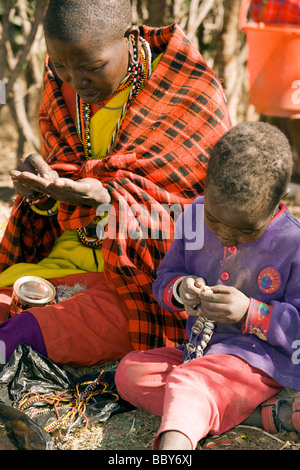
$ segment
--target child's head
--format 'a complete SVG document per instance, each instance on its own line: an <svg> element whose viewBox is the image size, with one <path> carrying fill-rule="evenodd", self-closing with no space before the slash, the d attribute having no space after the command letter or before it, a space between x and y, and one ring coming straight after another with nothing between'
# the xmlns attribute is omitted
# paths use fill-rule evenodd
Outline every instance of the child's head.
<svg viewBox="0 0 300 470"><path fill-rule="evenodd" d="M205 201L205 220L207 225L219 238L223 245L230 246L240 243L248 243L261 237L265 231L282 197L286 194L293 167L293 159L291 149L287 139L282 132L273 126L262 122L251 122L237 125L225 134L216 144L209 161L206 180Z"/></svg>

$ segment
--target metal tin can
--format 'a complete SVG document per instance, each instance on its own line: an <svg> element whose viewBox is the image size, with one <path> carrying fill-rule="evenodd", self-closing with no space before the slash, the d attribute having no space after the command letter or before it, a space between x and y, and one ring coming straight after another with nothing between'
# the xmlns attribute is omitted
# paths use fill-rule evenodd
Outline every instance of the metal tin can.
<svg viewBox="0 0 300 470"><path fill-rule="evenodd" d="M20 278L14 283L13 290L12 299L10 307L10 317L14 316L29 308L36 307L42 307L46 305L50 305L56 303L55 299L56 293L55 287L48 281L42 278L34 276L25 276Z"/></svg>

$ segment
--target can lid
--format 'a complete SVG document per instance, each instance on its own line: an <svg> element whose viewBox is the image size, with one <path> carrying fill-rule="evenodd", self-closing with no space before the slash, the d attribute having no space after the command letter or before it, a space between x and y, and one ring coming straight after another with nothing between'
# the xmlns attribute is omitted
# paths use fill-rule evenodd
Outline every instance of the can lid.
<svg viewBox="0 0 300 470"><path fill-rule="evenodd" d="M38 304L50 302L55 296L55 288L51 283L44 279L39 277L33 276L25 276L18 279L14 284L14 291L19 298L21 299L34 304L34 303Z"/></svg>

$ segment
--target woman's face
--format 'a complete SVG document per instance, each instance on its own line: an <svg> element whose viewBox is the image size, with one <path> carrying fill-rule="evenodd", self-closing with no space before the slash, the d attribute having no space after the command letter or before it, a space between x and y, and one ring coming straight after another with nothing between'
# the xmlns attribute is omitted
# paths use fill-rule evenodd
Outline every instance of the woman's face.
<svg viewBox="0 0 300 470"><path fill-rule="evenodd" d="M250 243L260 238L265 232L274 213L267 212L261 208L252 211L248 213L244 212L235 204L222 200L213 186L209 185L206 190L204 201L204 218L206 226L218 237L221 244L228 247L244 243Z"/></svg>
<svg viewBox="0 0 300 470"><path fill-rule="evenodd" d="M68 42L46 38L47 49L52 63L59 78L63 81L71 85L84 101L88 103L95 103L104 101L111 97L125 77L128 69L129 53L128 38L124 38L112 44L97 44L89 40L84 40L80 42Z"/></svg>

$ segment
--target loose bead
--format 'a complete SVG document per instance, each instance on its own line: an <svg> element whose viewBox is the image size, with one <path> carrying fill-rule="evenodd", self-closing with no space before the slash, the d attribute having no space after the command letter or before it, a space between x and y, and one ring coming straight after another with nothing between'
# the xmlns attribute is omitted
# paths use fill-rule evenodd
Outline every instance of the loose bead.
<svg viewBox="0 0 300 470"><path fill-rule="evenodd" d="M186 346L189 352L189 353L193 353L195 351L195 347L192 343L188 343Z"/></svg>

